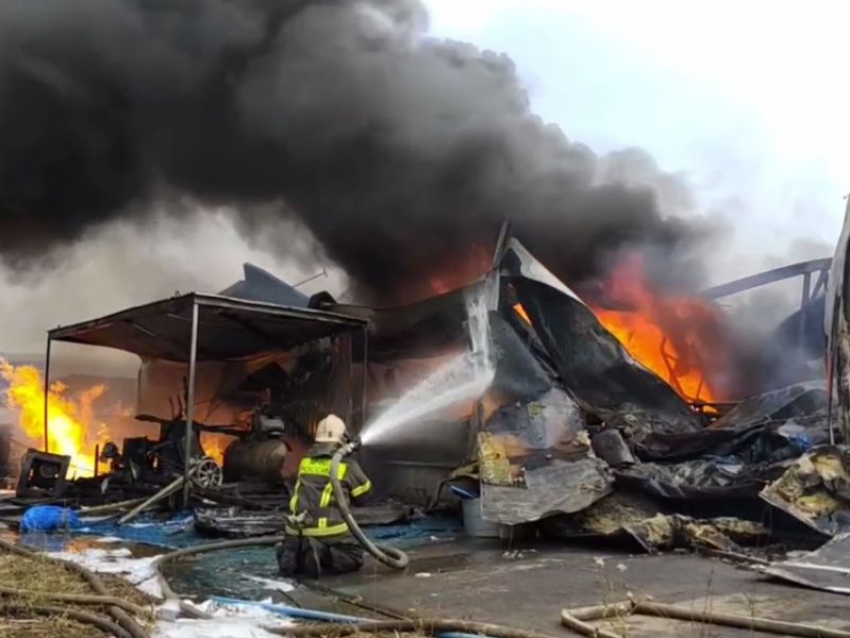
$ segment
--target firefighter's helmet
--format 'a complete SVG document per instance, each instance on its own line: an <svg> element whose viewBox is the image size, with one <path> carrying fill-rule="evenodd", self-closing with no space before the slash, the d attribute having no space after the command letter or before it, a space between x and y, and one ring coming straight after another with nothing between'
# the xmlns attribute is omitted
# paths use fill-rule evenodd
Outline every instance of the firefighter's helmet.
<svg viewBox="0 0 850 638"><path fill-rule="evenodd" d="M336 415L330 414L319 422L316 432L315 441L318 443L343 443L346 433L346 425L344 421Z"/></svg>

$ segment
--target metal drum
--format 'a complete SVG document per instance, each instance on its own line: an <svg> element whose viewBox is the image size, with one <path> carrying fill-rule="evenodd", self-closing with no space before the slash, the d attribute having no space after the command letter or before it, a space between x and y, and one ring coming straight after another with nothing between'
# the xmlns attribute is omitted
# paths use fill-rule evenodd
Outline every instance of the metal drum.
<svg viewBox="0 0 850 638"><path fill-rule="evenodd" d="M282 470L284 462L289 451L286 443L279 439L259 441L234 441L226 450L224 456L224 478L226 482L257 480L275 484L279 484L283 482Z"/></svg>

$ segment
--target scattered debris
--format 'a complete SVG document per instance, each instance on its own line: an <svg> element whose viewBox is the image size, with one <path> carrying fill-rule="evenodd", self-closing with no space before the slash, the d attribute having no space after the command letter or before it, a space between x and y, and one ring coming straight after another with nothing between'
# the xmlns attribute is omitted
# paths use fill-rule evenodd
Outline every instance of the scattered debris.
<svg viewBox="0 0 850 638"><path fill-rule="evenodd" d="M761 494L762 498L772 505L784 511L821 534L831 536L850 522L850 449L833 446L823 446L813 450L801 457L776 481L765 488Z"/></svg>
<svg viewBox="0 0 850 638"><path fill-rule="evenodd" d="M850 577L850 532L844 532L837 535L816 551L804 554L766 565L753 565L753 569L771 577L812 588L841 594L850 595L850 587L847 582Z"/></svg>
<svg viewBox="0 0 850 638"><path fill-rule="evenodd" d="M707 548L736 552L741 551L740 545L752 545L766 537L769 532L762 524L730 517L718 517L707 519L698 519L678 514L667 514L653 501L644 495L620 491L605 498L573 517L558 517L547 521L545 528L549 535L563 539L575 539L591 537L614 539L627 539L633 541L647 553L678 548L698 549Z"/></svg>

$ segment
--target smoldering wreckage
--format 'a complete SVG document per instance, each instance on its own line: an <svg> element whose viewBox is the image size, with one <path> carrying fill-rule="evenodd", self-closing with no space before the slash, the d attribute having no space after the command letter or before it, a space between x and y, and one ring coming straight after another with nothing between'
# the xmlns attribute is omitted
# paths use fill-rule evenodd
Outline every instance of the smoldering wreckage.
<svg viewBox="0 0 850 638"><path fill-rule="evenodd" d="M632 309L592 309L511 236L506 223L491 268L477 281L413 304L388 309L340 304L325 292L309 298L264 271L246 264L245 279L217 294L184 294L50 332L45 379L24 381L26 369L4 364L8 398L31 436L43 425L43 449L26 451L15 468L15 427L7 427L2 465L15 480L16 491L2 502L2 521L17 528L32 506L57 505L66 508L65 533L123 534L137 517L163 521L189 507L196 535L252 539L282 533L298 468L323 414L339 413L364 440L361 462L380 490L380 502L354 511L371 536L436 516L461 519L468 535L534 543L534 538L574 542L607 539L650 553L680 548L753 556L753 568L791 582L847 594L846 523L850 514L850 454L844 446L850 416L845 377L850 347L844 266L850 226L846 227L834 259L805 262L707 290L699 304L721 318L715 299L788 278L802 280L802 305L770 336L794 354L793 380L785 369L768 390L740 400L715 399L698 355L678 353L666 335L641 334ZM141 357L136 410L94 437L49 379L50 349L63 342L119 349ZM775 559L783 550L818 547L806 560ZM647 357L646 348L658 347L657 358ZM832 390L824 371L834 370ZM81 442L98 441L90 452ZM108 438L132 431L120 441Z"/></svg>
<svg viewBox="0 0 850 638"><path fill-rule="evenodd" d="M50 345L65 342L120 349L141 356L136 421L160 432L112 441L109 427L92 450L61 454L63 426L50 412L58 407L37 392L35 422L45 423L43 450L25 453L10 508L52 500L76 506L81 515L123 510L122 524L155 505L193 506L198 527L212 533L241 536L281 530L298 466L323 414L338 412L365 441L363 464L392 504L383 515L400 520L416 509L430 512L474 503L487 525L475 533L543 533L560 537L627 535L646 551L709 543L721 549L801 530L794 519L821 536L836 533L840 493L832 477L818 493L817 477L826 463L840 477L839 448L822 448L835 440L838 404L831 408L826 384L811 368L797 383L736 402L712 401L706 385L689 403L675 353L664 360L670 384L634 357L579 297L542 266L516 239L505 242L488 274L471 284L403 308L379 309L341 305L325 293L308 298L263 272L246 265L246 279L220 295L189 294L50 331ZM812 332L822 327L804 316L826 297L824 262L801 264L793 273L803 278L819 277L820 284L791 321ZM762 524L770 507L790 515L768 529ZM20 391L11 372L10 399ZM51 398L49 370L43 382Z"/></svg>

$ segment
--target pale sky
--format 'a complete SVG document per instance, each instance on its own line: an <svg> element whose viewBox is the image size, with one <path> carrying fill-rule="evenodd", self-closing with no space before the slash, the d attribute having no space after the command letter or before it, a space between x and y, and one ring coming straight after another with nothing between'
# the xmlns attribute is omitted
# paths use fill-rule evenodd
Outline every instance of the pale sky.
<svg viewBox="0 0 850 638"><path fill-rule="evenodd" d="M560 124L568 136L602 152L635 144L649 151L666 171L686 173L702 206L726 211L740 229L745 250L760 251L750 238L757 237L781 258L787 242L800 236L835 245L844 211L843 196L850 188L850 86L845 80L842 61L846 59L850 4L841 0L789 1L575 0L426 0L431 11L434 34L465 40L511 55L529 88L535 109L548 120Z"/></svg>

